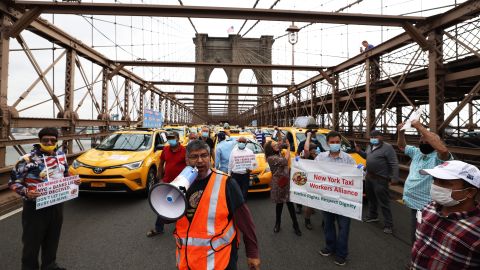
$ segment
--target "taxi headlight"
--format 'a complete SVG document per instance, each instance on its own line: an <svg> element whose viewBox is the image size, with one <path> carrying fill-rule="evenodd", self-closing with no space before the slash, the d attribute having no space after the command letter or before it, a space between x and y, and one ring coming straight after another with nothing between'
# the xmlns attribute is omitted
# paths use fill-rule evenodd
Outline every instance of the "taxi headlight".
<svg viewBox="0 0 480 270"><path fill-rule="evenodd" d="M72 164L72 166L75 170L76 169L80 167L85 167L85 164L82 163L75 159Z"/></svg>
<svg viewBox="0 0 480 270"><path fill-rule="evenodd" d="M134 170L140 168L143 162L143 159L142 161L132 162L134 163L128 163L121 166L127 168L130 170Z"/></svg>

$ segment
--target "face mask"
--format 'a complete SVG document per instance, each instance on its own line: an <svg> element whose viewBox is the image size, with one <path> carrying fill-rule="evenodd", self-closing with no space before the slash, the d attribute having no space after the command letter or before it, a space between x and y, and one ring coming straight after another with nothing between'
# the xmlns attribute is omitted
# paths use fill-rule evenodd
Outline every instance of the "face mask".
<svg viewBox="0 0 480 270"><path fill-rule="evenodd" d="M371 138L370 141L370 142L372 145L376 145L379 144L379 139L375 138Z"/></svg>
<svg viewBox="0 0 480 270"><path fill-rule="evenodd" d="M424 154L426 155L431 153L435 150L430 144L426 143L421 143L419 146L420 151Z"/></svg>
<svg viewBox="0 0 480 270"><path fill-rule="evenodd" d="M321 151L319 147L317 147L315 152L317 155L321 153Z"/></svg>
<svg viewBox="0 0 480 270"><path fill-rule="evenodd" d="M340 146L342 145L338 144L329 144L330 148L330 152L339 152L340 150Z"/></svg>
<svg viewBox="0 0 480 270"><path fill-rule="evenodd" d="M46 152L52 152L56 149L57 145L56 144L54 145L49 146L42 144L40 144L41 149Z"/></svg>
<svg viewBox="0 0 480 270"><path fill-rule="evenodd" d="M169 145L173 147L175 147L177 145L177 141L174 139L172 140L168 140Z"/></svg>
<svg viewBox="0 0 480 270"><path fill-rule="evenodd" d="M446 188L438 186L432 183L430 193L433 201L434 201L444 206L451 207L449 206L454 206L467 199L467 198L461 199L463 200L458 201L452 198L451 195L454 190ZM466 189L462 189L460 190L455 190L456 191L461 191Z"/></svg>
<svg viewBox="0 0 480 270"><path fill-rule="evenodd" d="M242 142L243 143L238 143L238 148L241 150L245 149L246 145L246 144Z"/></svg>
<svg viewBox="0 0 480 270"><path fill-rule="evenodd" d="M208 132L202 132L202 137L208 137Z"/></svg>

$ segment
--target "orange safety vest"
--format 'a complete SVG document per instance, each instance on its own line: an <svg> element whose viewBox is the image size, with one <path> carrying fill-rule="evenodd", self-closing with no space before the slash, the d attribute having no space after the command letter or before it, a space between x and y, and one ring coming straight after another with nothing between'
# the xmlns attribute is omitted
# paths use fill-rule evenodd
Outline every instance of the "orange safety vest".
<svg viewBox="0 0 480 270"><path fill-rule="evenodd" d="M186 216L184 216L176 222L176 229L174 233L176 241L176 264L178 269L199 270L223 270L228 266L230 259L231 245L237 233L233 220L228 221L228 210L226 196L226 183L228 176L220 173L212 172L210 179L203 193L191 223L188 220Z"/></svg>

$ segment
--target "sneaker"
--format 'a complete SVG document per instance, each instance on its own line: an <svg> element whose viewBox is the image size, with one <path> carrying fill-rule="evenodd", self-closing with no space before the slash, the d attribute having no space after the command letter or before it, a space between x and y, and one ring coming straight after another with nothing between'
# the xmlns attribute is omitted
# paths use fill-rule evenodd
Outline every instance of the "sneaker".
<svg viewBox="0 0 480 270"><path fill-rule="evenodd" d="M332 254L328 249L324 248L324 249L318 251L319 254L326 257L330 256Z"/></svg>
<svg viewBox="0 0 480 270"><path fill-rule="evenodd" d="M164 230L160 231L157 231L154 229L151 230L146 233L147 238L148 237L153 237L157 235L165 233L164 232Z"/></svg>
<svg viewBox="0 0 480 270"><path fill-rule="evenodd" d="M379 219L377 218L373 218L367 217L362 220L366 223L380 222L379 221Z"/></svg>
<svg viewBox="0 0 480 270"><path fill-rule="evenodd" d="M392 234L393 232L393 231L392 227L384 227L383 232L386 234Z"/></svg>
<svg viewBox="0 0 480 270"><path fill-rule="evenodd" d="M336 256L334 262L336 265L341 266L345 266L346 264L346 259Z"/></svg>
<svg viewBox="0 0 480 270"><path fill-rule="evenodd" d="M310 222L306 222L305 225L305 226L308 230L312 230L313 228L312 224Z"/></svg>

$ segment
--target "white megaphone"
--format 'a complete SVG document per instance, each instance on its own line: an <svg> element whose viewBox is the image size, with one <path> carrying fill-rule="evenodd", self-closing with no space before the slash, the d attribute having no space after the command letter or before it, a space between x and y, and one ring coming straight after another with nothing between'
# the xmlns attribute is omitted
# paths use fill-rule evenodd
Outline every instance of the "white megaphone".
<svg viewBox="0 0 480 270"><path fill-rule="evenodd" d="M182 217L185 213L187 208L187 202L185 194L188 189L198 176L198 169L187 165L182 171L171 183L162 183L156 184L151 188L149 196L149 203L155 213L165 220L175 221Z"/></svg>

